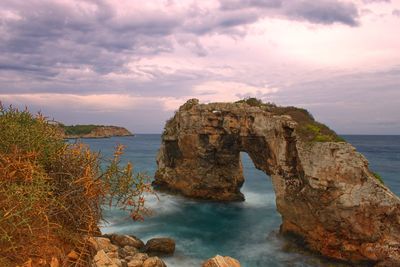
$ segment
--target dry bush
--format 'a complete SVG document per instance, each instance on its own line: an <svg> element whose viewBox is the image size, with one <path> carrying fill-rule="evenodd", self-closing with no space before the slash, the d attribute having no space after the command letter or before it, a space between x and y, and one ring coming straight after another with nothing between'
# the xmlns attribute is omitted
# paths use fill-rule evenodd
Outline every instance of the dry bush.
<svg viewBox="0 0 400 267"><path fill-rule="evenodd" d="M123 153L123 146L117 146L113 158L104 161L99 153L94 153L84 144L69 144L63 141L56 129L41 115L33 116L26 110L20 111L11 107L7 108L0 106L0 264L15 265L31 260L36 264L49 262L52 257L57 257L64 265L87 266L92 256L87 240L88 237L98 234L98 224L102 217L102 205L116 206L129 211L133 220L141 219L145 211L143 193L151 191L147 177L139 173L135 175L131 163L121 166L120 157ZM73 249L79 254L79 260L68 262L65 255Z"/></svg>

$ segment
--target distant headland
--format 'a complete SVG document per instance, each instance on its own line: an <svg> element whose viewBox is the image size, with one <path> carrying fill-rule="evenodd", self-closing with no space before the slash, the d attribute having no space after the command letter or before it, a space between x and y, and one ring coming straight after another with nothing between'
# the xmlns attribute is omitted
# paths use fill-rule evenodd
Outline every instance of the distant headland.
<svg viewBox="0 0 400 267"><path fill-rule="evenodd" d="M65 125L61 123L56 124L59 126L60 132L63 138L67 139L84 138L108 138L117 136L121 137L122 136L133 136L134 134L130 132L130 131L123 127L115 126L95 125L91 124L85 125Z"/></svg>

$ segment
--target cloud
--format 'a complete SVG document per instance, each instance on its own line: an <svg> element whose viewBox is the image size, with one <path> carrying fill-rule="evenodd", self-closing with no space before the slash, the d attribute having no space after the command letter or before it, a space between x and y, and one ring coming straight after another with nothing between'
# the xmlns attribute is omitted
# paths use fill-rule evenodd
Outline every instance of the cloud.
<svg viewBox="0 0 400 267"><path fill-rule="evenodd" d="M248 97L256 97L260 99L264 100L272 94L278 92L278 88L271 88L267 86L253 86L245 83L226 81L208 81L198 85L193 88L194 97L198 98L201 102L217 102L236 101Z"/></svg>
<svg viewBox="0 0 400 267"><path fill-rule="evenodd" d="M321 0L317 1L307 0L248 0L241 1L237 0L220 0L220 9L226 11L238 11L236 10L249 11L261 10L264 12L259 12L253 15L258 17L273 16L281 16L287 19L302 20L318 24L327 24L340 23L351 26L358 26L358 11L355 4L348 2L343 2L335 0Z"/></svg>
<svg viewBox="0 0 400 267"><path fill-rule="evenodd" d="M332 24L336 22L345 24L351 26L358 26L358 11L355 5L351 3L339 2L340 1L325 0L313 1L309 0L307 1L294 1L294 3L287 8L287 15L292 17L306 20L313 23L328 24Z"/></svg>
<svg viewBox="0 0 400 267"><path fill-rule="evenodd" d="M309 110L315 115L316 119L326 123L341 134L358 134L362 133L379 134L385 133L392 134L396 134L400 132L400 115L398 111L398 99L400 99L400 67L366 72L359 72L343 75L334 75L328 78L320 79L315 79L311 81L294 84L280 90L272 96L276 102L285 105L291 105L303 107Z"/></svg>
<svg viewBox="0 0 400 267"><path fill-rule="evenodd" d="M244 36L247 32L245 27L267 17L283 17L287 19L304 20L318 24L342 23L352 26L357 25L357 11L354 5L333 0L314 1L252 0L226 0L219 2L205 1L201 4L190 1L185 4L178 4L172 1L164 3L151 2L144 4L128 1L117 2L103 0L71 1L53 0L17 1L5 0L0 3L0 47L1 57L0 72L18 72L34 79L53 77L72 70L90 69L101 76L116 72L128 72L126 64L144 57L150 57L161 54L174 52L178 46L187 47L194 55L205 56L209 53L199 39L200 35L217 34L232 36Z"/></svg>
<svg viewBox="0 0 400 267"><path fill-rule="evenodd" d="M391 0L362 0L362 2L366 4L377 3L391 3Z"/></svg>
<svg viewBox="0 0 400 267"><path fill-rule="evenodd" d="M246 8L277 8L281 6L283 1L279 0L220 0L220 9L225 10L234 10Z"/></svg>
<svg viewBox="0 0 400 267"><path fill-rule="evenodd" d="M53 75L69 69L89 68L100 74L106 74L112 72L125 71L124 65L129 61L138 57L173 51L171 40L167 38L180 21L171 14L158 10L139 10L128 15L119 15L116 9L105 1L84 1L80 2L46 1L15 2L11 1L3 1L0 5L0 9L6 10L10 14L15 14L4 18L0 22L1 31L7 33L0 37L0 50L5 60L14 63L2 64L2 70L25 72L29 76L47 76L50 69Z"/></svg>
<svg viewBox="0 0 400 267"><path fill-rule="evenodd" d="M1 0L0 5L0 98L8 103L32 105L33 110L41 110L68 123L117 122L142 132L157 131L177 107L193 96L204 101L233 101L250 95L283 104L304 104L315 109L317 114L332 121L339 118L325 112L323 102L335 114L337 108L348 113L354 106L340 98L353 99L351 93L362 95L364 103L372 104L369 98L378 99L371 84L382 90L394 87L387 81L398 82L395 75L382 74L382 80L372 72L369 82L366 76L348 86L336 80L350 81L355 78L343 77L337 74L353 73L355 69L366 70L380 66L391 67L399 62L398 54L400 43L396 34L397 19L392 16L373 19L360 11L366 6L362 1L328 0L209 0L195 1L153 0L149 1L75 0ZM382 13L393 12L389 4L376 2L372 11ZM383 110L392 110L395 104L377 105ZM392 103L397 95L391 90L387 102ZM368 119L359 115L359 123ZM395 117L387 121L396 121ZM353 122L345 125L357 125ZM385 103L383 95L380 100Z"/></svg>

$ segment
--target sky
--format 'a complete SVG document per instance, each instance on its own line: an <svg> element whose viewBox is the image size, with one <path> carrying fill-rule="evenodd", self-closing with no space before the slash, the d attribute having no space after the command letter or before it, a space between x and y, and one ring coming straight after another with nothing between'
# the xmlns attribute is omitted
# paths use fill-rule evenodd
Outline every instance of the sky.
<svg viewBox="0 0 400 267"><path fill-rule="evenodd" d="M67 124L80 124L89 123L124 126L135 133L161 133L165 122L179 106L191 98L198 98L202 103L235 101L247 97L255 97L284 106L296 106L308 109L316 119L328 125L340 134L400 134L400 0L179 0L0 0L0 101L5 105L26 106L33 112L40 111L49 117Z"/></svg>

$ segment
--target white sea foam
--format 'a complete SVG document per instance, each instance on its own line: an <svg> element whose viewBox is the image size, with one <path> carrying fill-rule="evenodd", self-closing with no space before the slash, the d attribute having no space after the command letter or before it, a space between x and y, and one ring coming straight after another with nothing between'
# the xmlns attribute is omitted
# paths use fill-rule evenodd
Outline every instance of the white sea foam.
<svg viewBox="0 0 400 267"><path fill-rule="evenodd" d="M154 213L158 215L172 213L177 212L181 209L183 201L184 201L183 198L176 196L170 195L163 193L158 193L155 195L149 194L145 195L146 202L145 204L148 209Z"/></svg>
<svg viewBox="0 0 400 267"><path fill-rule="evenodd" d="M173 257L165 258L163 259L167 266L172 267L182 267L197 266L201 266L201 265L204 260L195 258L186 257L182 256L174 255Z"/></svg>
<svg viewBox="0 0 400 267"><path fill-rule="evenodd" d="M244 205L250 207L258 208L265 207L275 207L275 194L273 193L259 193L248 191L247 193L246 191L242 193L244 193L245 199Z"/></svg>
<svg viewBox="0 0 400 267"><path fill-rule="evenodd" d="M200 250L206 246L200 239L196 238L191 239L181 239L176 245L176 250L173 257L163 258L167 265L167 266L176 267L202 266L200 265L207 259L202 259L195 257L186 254L185 251L189 253L194 249Z"/></svg>

